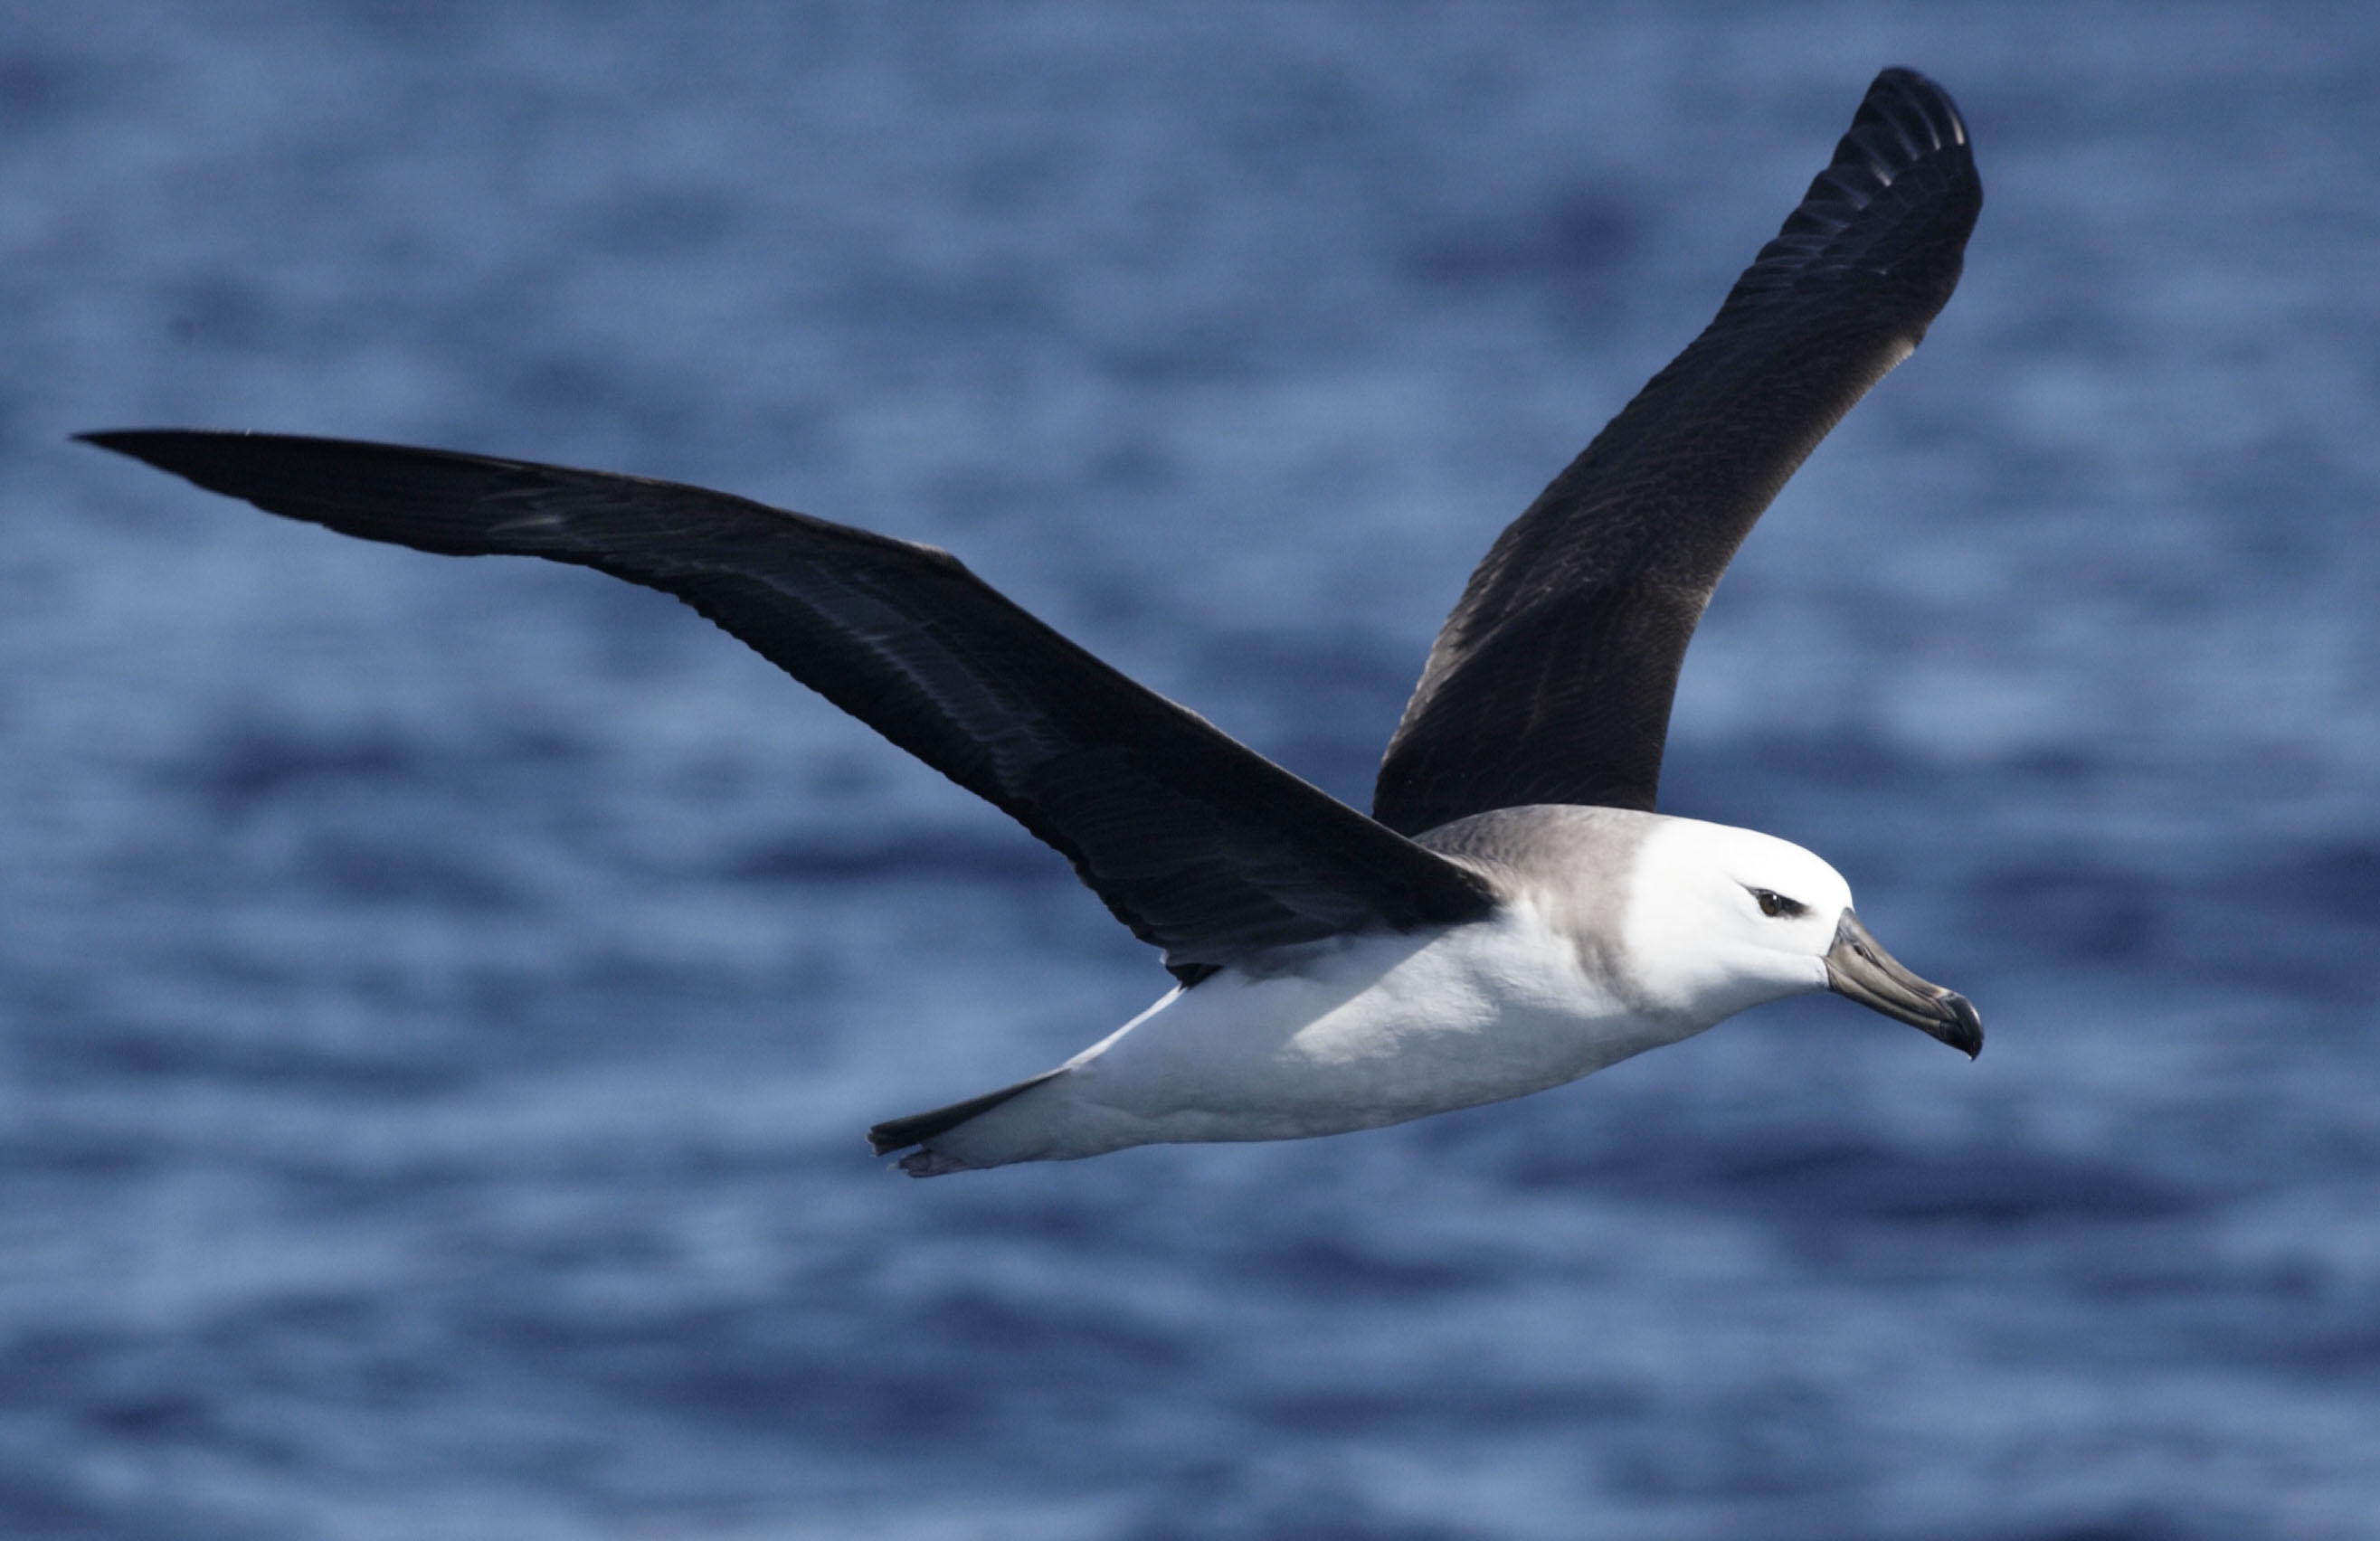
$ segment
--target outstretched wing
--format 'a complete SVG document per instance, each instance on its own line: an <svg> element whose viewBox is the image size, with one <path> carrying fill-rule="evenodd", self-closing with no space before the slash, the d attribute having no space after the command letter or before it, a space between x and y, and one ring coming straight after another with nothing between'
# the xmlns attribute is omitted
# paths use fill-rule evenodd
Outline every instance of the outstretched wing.
<svg viewBox="0 0 2380 1541"><path fill-rule="evenodd" d="M518 553L593 567L677 597L902 747L1002 809L1071 860L1080 877L1137 936L1166 950L1168 966L1188 981L1264 950L1349 932L1473 919L1493 904L1483 880L1342 804L1096 659L982 582L948 553L682 484L438 451L297 437L164 431L95 433L82 437L274 513L354 535L446 554Z"/></svg>
<svg viewBox="0 0 2380 1541"><path fill-rule="evenodd" d="M1409 835L1490 808L1547 802L1653 809L1674 687L1687 645L1720 575L1762 511L1825 434L1872 385L1912 350L1954 288L1982 198L1964 125L1949 95L1912 70L1887 69L1874 81L1828 169L1733 288L1711 325L1651 382L1492 546L1440 633L1378 771L1373 814Z"/></svg>

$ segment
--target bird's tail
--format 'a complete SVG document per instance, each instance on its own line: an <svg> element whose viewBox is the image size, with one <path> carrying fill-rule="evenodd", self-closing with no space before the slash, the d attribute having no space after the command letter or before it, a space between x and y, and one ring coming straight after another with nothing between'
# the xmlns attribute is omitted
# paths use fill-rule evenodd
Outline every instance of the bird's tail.
<svg viewBox="0 0 2380 1541"><path fill-rule="evenodd" d="M1062 1065L1000 1089L941 1108L882 1122L870 1128L868 1136L875 1155L883 1156L916 1146L954 1128L1064 1073ZM933 1175L942 1171L960 1170L959 1164L942 1166L931 1171L921 1170L916 1156L902 1164L915 1175Z"/></svg>

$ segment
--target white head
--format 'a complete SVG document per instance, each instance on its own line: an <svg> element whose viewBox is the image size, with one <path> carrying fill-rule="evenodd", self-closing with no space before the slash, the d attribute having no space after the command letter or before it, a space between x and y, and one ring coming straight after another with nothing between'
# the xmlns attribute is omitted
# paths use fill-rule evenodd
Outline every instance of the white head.
<svg viewBox="0 0 2380 1541"><path fill-rule="evenodd" d="M1758 1003L1827 988L1827 961L1841 915L1852 905L1849 885L1828 864L1796 844L1755 831L1683 819L1660 819L1638 850L1625 916L1626 953L1638 986L1661 1005L1706 1025Z"/></svg>
<svg viewBox="0 0 2380 1541"><path fill-rule="evenodd" d="M1657 1004L1705 1026L1761 1002L1828 988L1913 1025L1973 1055L1981 1046L1980 1020L1964 998L1918 978L1883 952L1854 914L1849 884L1830 865L1798 845L1755 831L1676 818L1661 818L1646 835L1636 858L1624 920L1625 948L1636 986Z"/></svg>

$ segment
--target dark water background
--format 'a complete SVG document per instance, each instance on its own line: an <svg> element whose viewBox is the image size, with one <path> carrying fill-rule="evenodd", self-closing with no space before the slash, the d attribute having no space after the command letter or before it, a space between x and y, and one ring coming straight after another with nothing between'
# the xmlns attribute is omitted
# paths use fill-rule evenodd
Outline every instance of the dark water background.
<svg viewBox="0 0 2380 1541"><path fill-rule="evenodd" d="M15 6L0 20L0 1535L50 1538L1577 1537L2125 1541L2380 1535L2380 8L2362 5L1277 6ZM862 1153L864 1125L1032 1072L1109 1030L1165 981L1050 855L666 601L577 572L376 550L278 522L62 440L74 429L197 423L419 441L686 479L941 545L1105 656L1354 800L1459 581L1495 530L1710 313L1889 62L1934 72L1966 108L1988 192L1965 284L1924 348L1823 447L1751 540L1689 659L1665 792L1670 809L1774 830L1831 857L1898 953L1979 1001L1993 1036L1978 1064L1835 1000L1770 1008L1559 1093L1373 1135L1273 1147L1164 1149L921 1184L891 1180Z"/></svg>

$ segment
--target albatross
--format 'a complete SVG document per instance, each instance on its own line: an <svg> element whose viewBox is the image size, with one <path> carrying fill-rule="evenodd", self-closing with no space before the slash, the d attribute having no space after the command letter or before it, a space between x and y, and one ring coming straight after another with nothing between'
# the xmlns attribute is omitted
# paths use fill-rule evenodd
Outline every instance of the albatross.
<svg viewBox="0 0 2380 1541"><path fill-rule="evenodd" d="M1161 952L1174 986L1146 1011L1062 1064L965 1101L874 1125L871 1147L919 1177L1162 1143L1303 1138L1380 1126L1551 1088L1779 998L1828 989L1973 1056L1983 1029L1969 1001L1905 969L1869 935L1844 879L1820 856L1770 835L1655 811L1672 694L1692 634L1721 575L1761 512L1838 419L1914 347L1954 288L1982 199L1964 123L1947 93L1913 70L1877 75L1829 163L1695 341L1657 375L1492 544L1439 635L1381 763L1368 818L1098 660L981 581L949 553L689 485L480 455L322 438L171 430L94 432L79 437L278 515L433 553L531 555L592 568L674 595L806 685L1053 845L1123 925Z"/></svg>

